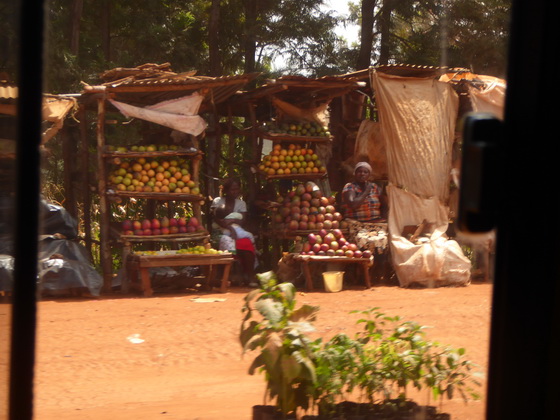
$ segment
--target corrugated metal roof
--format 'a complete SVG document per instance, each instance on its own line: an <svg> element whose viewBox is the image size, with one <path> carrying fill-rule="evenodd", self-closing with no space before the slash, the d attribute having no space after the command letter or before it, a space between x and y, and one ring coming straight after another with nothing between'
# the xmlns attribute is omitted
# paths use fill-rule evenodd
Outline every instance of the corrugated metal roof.
<svg viewBox="0 0 560 420"><path fill-rule="evenodd" d="M216 77L202 76L196 76L194 72L172 73L167 65L144 65L131 69L125 69L121 68L110 70L102 74L103 83L97 86L87 86L83 93L81 101L88 104L88 96L102 92L115 100L137 106L146 106L188 95L196 91L206 94L199 112L206 112L212 110L214 106L225 101L236 92L245 88L247 84L257 77L258 73Z"/></svg>
<svg viewBox="0 0 560 420"><path fill-rule="evenodd" d="M0 82L0 100L4 102L14 101L17 99L18 95L18 87L12 84L8 83Z"/></svg>
<svg viewBox="0 0 560 420"><path fill-rule="evenodd" d="M393 75L405 77L436 77L444 73L456 73L458 74L471 72L467 69L463 68L453 68L437 66L418 65L408 64L388 64L384 65L378 65L365 69L350 73L334 76L340 78L357 78L361 80L365 80L369 79L369 73L373 70Z"/></svg>

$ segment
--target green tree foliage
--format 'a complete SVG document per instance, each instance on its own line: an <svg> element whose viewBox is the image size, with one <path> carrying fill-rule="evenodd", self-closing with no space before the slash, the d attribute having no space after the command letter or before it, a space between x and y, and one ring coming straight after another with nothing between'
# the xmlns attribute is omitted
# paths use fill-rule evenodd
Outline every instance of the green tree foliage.
<svg viewBox="0 0 560 420"><path fill-rule="evenodd" d="M2 29L0 32L0 73L5 73L5 77L11 81L15 80L15 75L17 67L18 47L17 36L17 9L15 3L5 0L0 0L0 22L2 22Z"/></svg>
<svg viewBox="0 0 560 420"><path fill-rule="evenodd" d="M282 55L290 66L284 70L290 74L301 70L309 74L337 73L340 68L337 62L341 45L333 30L338 21L332 12L323 12L320 7L325 0L286 0L282 1L262 0L221 0L216 14L217 1L195 0L187 2L176 0L139 0L132 2L121 0L51 0L48 4L48 40L46 76L48 90L54 93L81 90L80 81L91 83L97 81L99 73L112 67L132 67L149 62L156 63L170 62L175 71L197 70L201 75L215 73L218 67L224 74L259 71L268 72L275 57ZM210 67L210 38L214 54L213 70ZM218 65L215 60L217 56L220 61Z"/></svg>
<svg viewBox="0 0 560 420"><path fill-rule="evenodd" d="M478 73L504 77L505 72L510 10L512 0L364 0L361 4L352 4L350 18L360 23L363 31L372 31L371 48L362 44L362 49L370 53L369 59L360 55L359 67L366 67L370 64L403 63L422 65L446 65L452 67L467 67ZM365 10L359 6L370 5ZM364 17L373 17L373 22Z"/></svg>
<svg viewBox="0 0 560 420"><path fill-rule="evenodd" d="M150 62L158 63L171 62L174 68L184 71L203 68L207 64L206 31L207 18L206 9L209 2L200 0L186 2L175 0L152 1L148 0L138 0L134 2L116 1L75 0L71 3L64 0L51 0L48 5L48 39L46 77L48 87L51 92L64 92L81 89L78 83L82 80L87 82L96 81L99 73L113 67L131 67ZM80 15L74 16L74 5L79 2L83 2ZM73 31L75 25L79 25L79 31ZM79 35L79 42L75 39Z"/></svg>

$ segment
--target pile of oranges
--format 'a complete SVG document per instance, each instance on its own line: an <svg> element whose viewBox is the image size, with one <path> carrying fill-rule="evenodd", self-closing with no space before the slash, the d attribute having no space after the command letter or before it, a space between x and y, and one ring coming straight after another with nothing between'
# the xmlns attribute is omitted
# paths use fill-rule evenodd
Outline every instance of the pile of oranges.
<svg viewBox="0 0 560 420"><path fill-rule="evenodd" d="M313 149L304 147L299 144L290 144L284 148L281 143L276 143L269 154L264 156L258 167L259 171L267 175L282 175L305 174L322 174L326 173L326 168L321 161Z"/></svg>
<svg viewBox="0 0 560 420"><path fill-rule="evenodd" d="M109 182L117 191L140 192L151 192L174 193L192 194L197 195L201 193L198 185L192 178L189 169L188 161L184 159L160 159L156 158L150 159L142 158L122 160L117 158L114 162L115 166L109 175Z"/></svg>

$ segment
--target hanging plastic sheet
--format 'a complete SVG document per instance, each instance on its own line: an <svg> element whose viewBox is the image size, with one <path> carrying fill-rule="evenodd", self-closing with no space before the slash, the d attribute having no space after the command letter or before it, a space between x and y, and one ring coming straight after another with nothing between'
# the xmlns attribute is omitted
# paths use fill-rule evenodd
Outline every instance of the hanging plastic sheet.
<svg viewBox="0 0 560 420"><path fill-rule="evenodd" d="M196 115L203 100L204 96L198 93L171 100L162 102L154 105L141 108L113 100L109 100L121 113L127 117L133 117L156 123L176 130L182 132L196 136L200 135L207 127L206 121L198 115Z"/></svg>
<svg viewBox="0 0 560 420"><path fill-rule="evenodd" d="M447 239L444 235L448 225L448 209L445 204L449 196L449 186L454 129L458 111L458 97L449 84L429 78L406 78L373 72L371 77L379 110L380 121L387 152L387 161L390 184L387 188L390 208L388 225L392 258L400 285L404 287L414 285L429 286L464 285L470 282L470 262L463 254L458 244ZM426 242L420 245L409 241L402 234L404 226L418 225L426 220L435 227Z"/></svg>
<svg viewBox="0 0 560 420"><path fill-rule="evenodd" d="M473 86L469 86L469 96L474 112L487 112L492 114L501 120L503 119L506 89L506 84L504 80L489 76L482 76L480 75L477 77L486 83L484 89L479 89Z"/></svg>
<svg viewBox="0 0 560 420"><path fill-rule="evenodd" d="M78 225L76 220L67 212L65 208L48 202L44 200L41 200L40 204L41 230L41 234L50 235L58 234L62 235L68 239L75 239L78 234Z"/></svg>

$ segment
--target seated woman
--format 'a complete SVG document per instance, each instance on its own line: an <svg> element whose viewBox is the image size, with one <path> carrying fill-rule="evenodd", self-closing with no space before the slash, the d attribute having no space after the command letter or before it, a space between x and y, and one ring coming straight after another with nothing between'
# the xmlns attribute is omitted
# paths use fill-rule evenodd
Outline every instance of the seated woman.
<svg viewBox="0 0 560 420"><path fill-rule="evenodd" d="M386 220L382 217L385 207L385 197L378 185L370 181L372 170L371 166L366 162L359 162L355 165L354 172L354 180L343 187L342 194L342 209L345 219L348 223L349 231L348 240L357 244L360 249L368 249L374 253L379 254L383 254L387 247L387 229Z"/></svg>
<svg viewBox="0 0 560 420"><path fill-rule="evenodd" d="M243 271L244 279L244 283L250 285L255 285L255 274L256 252L252 236L242 229L247 213L247 207L245 202L239 198L241 190L240 183L234 179L227 179L223 185L223 195L214 199L211 205L210 210L214 217L213 230L212 235L218 243L218 249L235 252L236 258L240 261Z"/></svg>

